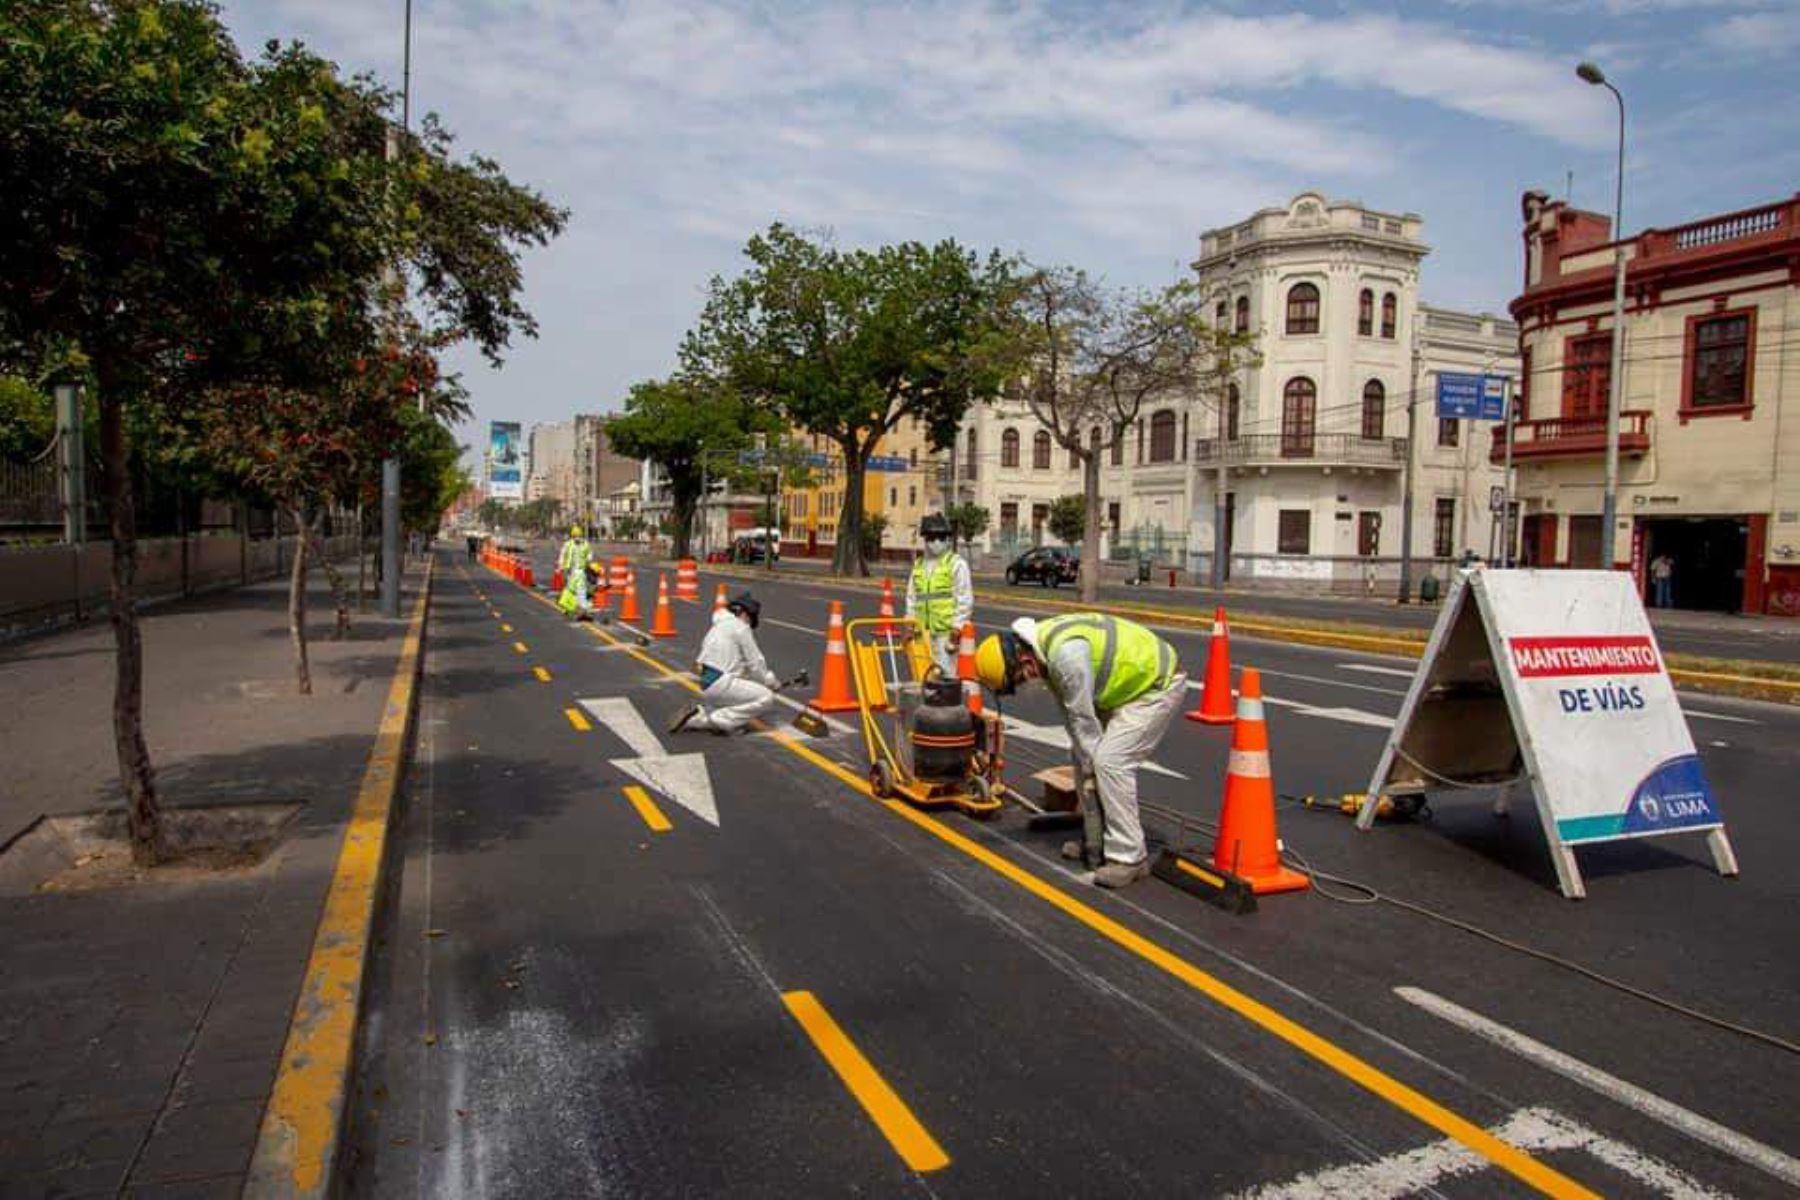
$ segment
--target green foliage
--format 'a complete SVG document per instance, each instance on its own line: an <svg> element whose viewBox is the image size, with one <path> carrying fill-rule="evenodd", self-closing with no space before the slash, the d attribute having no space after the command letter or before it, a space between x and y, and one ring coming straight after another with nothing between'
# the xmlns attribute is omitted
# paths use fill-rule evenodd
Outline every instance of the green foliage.
<svg viewBox="0 0 1800 1200"><path fill-rule="evenodd" d="M859 533L862 561L874 561L878 559L882 543L889 524L889 518L885 512L864 513Z"/></svg>
<svg viewBox="0 0 1800 1200"><path fill-rule="evenodd" d="M52 399L25 380L0 374L0 458L25 459L41 453L48 445L56 430L54 406Z"/></svg>
<svg viewBox="0 0 1800 1200"><path fill-rule="evenodd" d="M624 513L611 518L611 534L616 539L626 541L634 541L647 531L647 523L641 515L634 513Z"/></svg>
<svg viewBox="0 0 1800 1200"><path fill-rule="evenodd" d="M678 376L665 380L647 380L632 387L624 412L607 425L607 436L618 454L650 461L662 469L669 481L672 509L667 531L674 540L677 557L689 554L695 508L709 475L721 477L736 468L738 452L751 446L751 430L759 420L732 391L695 378Z"/></svg>
<svg viewBox="0 0 1800 1200"><path fill-rule="evenodd" d="M831 440L841 451L847 476L834 565L841 575L861 572L863 480L868 458L884 435L906 418L920 421L937 449L949 445L968 404L996 394L1013 355L1005 342L1010 329L998 318L1012 282L1011 264L994 254L984 261L949 239L932 246L914 242L845 252L776 223L745 246L749 268L736 279L714 278L699 323L683 342L683 362L690 373L724 382L751 402L778 414L784 423Z"/></svg>
<svg viewBox="0 0 1800 1200"><path fill-rule="evenodd" d="M1059 496L1051 505L1048 517L1048 526L1052 534L1067 545L1073 546L1082 539L1085 531L1086 515L1086 499L1081 494Z"/></svg>
<svg viewBox="0 0 1800 1200"><path fill-rule="evenodd" d="M966 503L948 506L945 515L951 526L955 538L966 545L985 532L990 524L990 511L979 504Z"/></svg>

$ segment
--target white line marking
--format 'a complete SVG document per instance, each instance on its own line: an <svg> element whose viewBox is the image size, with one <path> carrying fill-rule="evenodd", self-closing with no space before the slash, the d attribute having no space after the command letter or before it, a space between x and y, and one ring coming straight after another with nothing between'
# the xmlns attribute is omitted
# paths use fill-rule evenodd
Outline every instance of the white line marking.
<svg viewBox="0 0 1800 1200"><path fill-rule="evenodd" d="M1283 1183L1265 1185L1237 1194L1238 1200L1393 1200L1431 1190L1441 1182L1480 1173L1491 1164L1457 1142L1446 1139L1371 1162L1357 1163L1302 1175ZM1724 1196L1675 1168L1631 1146L1606 1137L1580 1123L1547 1108L1529 1108L1515 1112L1489 1132L1521 1150L1538 1152L1585 1151L1601 1162L1665 1196L1696 1200L1724 1200Z"/></svg>
<svg viewBox="0 0 1800 1200"><path fill-rule="evenodd" d="M712 789L704 755L698 752L677 755L610 760L611 764L716 827L721 823Z"/></svg>
<svg viewBox="0 0 1800 1200"><path fill-rule="evenodd" d="M637 757L660 758L664 753L662 745L629 698L615 697L611 698L580 699L578 703L628 746Z"/></svg>
<svg viewBox="0 0 1800 1200"><path fill-rule="evenodd" d="M1371 664L1349 663L1337 663L1337 667L1342 670L1354 671L1393 676L1409 679L1416 673L1412 670Z"/></svg>
<svg viewBox="0 0 1800 1200"><path fill-rule="evenodd" d="M823 637L826 631L822 627L806 626L781 620L773 617L764 616L759 618L761 622L806 634Z"/></svg>
<svg viewBox="0 0 1800 1200"><path fill-rule="evenodd" d="M1261 668L1259 673L1266 677L1290 679L1322 684L1334 687L1404 697L1407 689L1398 689L1350 682L1339 679L1271 669Z"/></svg>
<svg viewBox="0 0 1800 1200"><path fill-rule="evenodd" d="M1290 709L1298 714L1377 728L1393 728L1393 718L1349 707L1319 707L1296 701L1265 695L1262 699L1266 705ZM1203 685L1189 681L1188 690L1201 691Z"/></svg>
<svg viewBox="0 0 1800 1200"><path fill-rule="evenodd" d="M1800 1186L1800 1160L1739 1133L1423 989L1404 986L1394 988L1396 994L1412 1004L1634 1110L1647 1115L1699 1141L1754 1166L1794 1186Z"/></svg>
<svg viewBox="0 0 1800 1200"><path fill-rule="evenodd" d="M1683 712L1687 717L1750 725L1760 725L1762 722L1746 718L1716 713L1693 710L1684 708Z"/></svg>

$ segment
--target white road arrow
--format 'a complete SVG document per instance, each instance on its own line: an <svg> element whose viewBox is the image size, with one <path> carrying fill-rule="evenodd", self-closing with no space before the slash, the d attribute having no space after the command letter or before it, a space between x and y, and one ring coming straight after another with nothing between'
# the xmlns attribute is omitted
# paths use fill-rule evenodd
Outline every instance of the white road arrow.
<svg viewBox="0 0 1800 1200"><path fill-rule="evenodd" d="M666 754L660 742L629 698L614 697L579 700L580 705L632 750L635 757L610 759L611 765L676 803L716 828L721 824L704 755L699 753Z"/></svg>

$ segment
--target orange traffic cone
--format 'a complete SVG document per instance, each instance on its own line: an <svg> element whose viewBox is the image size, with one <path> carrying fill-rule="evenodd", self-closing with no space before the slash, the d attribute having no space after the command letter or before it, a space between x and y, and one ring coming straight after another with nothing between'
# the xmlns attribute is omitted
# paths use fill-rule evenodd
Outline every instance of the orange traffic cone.
<svg viewBox="0 0 1800 1200"><path fill-rule="evenodd" d="M650 632L652 637L661 638L671 638L678 635L674 624L666 572L659 576L659 588L652 628Z"/></svg>
<svg viewBox="0 0 1800 1200"><path fill-rule="evenodd" d="M727 605L727 585L721 581L717 586L713 608L714 613L724 610Z"/></svg>
<svg viewBox="0 0 1800 1200"><path fill-rule="evenodd" d="M632 575L629 560L626 556L619 555L612 558L610 568L609 587L624 592L628 585L628 578Z"/></svg>
<svg viewBox="0 0 1800 1200"><path fill-rule="evenodd" d="M974 622L966 622L960 633L957 661L957 678L961 680L966 704L970 712L978 716L983 712L983 698L975 667L975 654L976 636Z"/></svg>
<svg viewBox="0 0 1800 1200"><path fill-rule="evenodd" d="M858 706L852 688L844 627L842 602L833 600L830 604L826 644L820 674L820 687L817 695L808 706L819 712L844 712L857 710Z"/></svg>
<svg viewBox="0 0 1800 1200"><path fill-rule="evenodd" d="M635 571L625 570L620 573L622 592L622 596L618 620L625 623L636 623L642 621L635 582Z"/></svg>
<svg viewBox="0 0 1800 1200"><path fill-rule="evenodd" d="M559 567L553 571L551 582L551 590L555 592L559 593L565 588L565 575L562 569Z"/></svg>
<svg viewBox="0 0 1800 1200"><path fill-rule="evenodd" d="M1187 719L1208 724L1230 724L1234 720L1230 682L1229 642L1224 608L1216 607L1209 647L1207 667L1200 700L1195 709L1184 714Z"/></svg>
<svg viewBox="0 0 1800 1200"><path fill-rule="evenodd" d="M1213 866L1248 883L1254 893L1263 894L1308 888L1308 876L1281 864L1276 829L1275 800L1259 672L1249 667L1243 673L1218 831L1213 852Z"/></svg>
<svg viewBox="0 0 1800 1200"><path fill-rule="evenodd" d="M534 569L528 557L520 556L517 580L527 588L535 587L535 580Z"/></svg>
<svg viewBox="0 0 1800 1200"><path fill-rule="evenodd" d="M891 577L884 576L882 582L882 591L878 615L881 619L881 624L877 627L884 638L891 639L898 633L899 629L896 619L895 596Z"/></svg>

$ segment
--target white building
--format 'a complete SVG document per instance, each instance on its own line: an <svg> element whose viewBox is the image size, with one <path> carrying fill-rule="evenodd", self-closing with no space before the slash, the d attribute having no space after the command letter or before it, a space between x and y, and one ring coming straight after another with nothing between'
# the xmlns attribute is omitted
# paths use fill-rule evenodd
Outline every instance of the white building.
<svg viewBox="0 0 1800 1200"><path fill-rule="evenodd" d="M976 503L989 511L990 523L986 533L974 540L975 551L1007 558L1020 547L1054 540L1046 527L1051 503L1059 497L1083 491L1079 466L1063 449L1054 446L1050 433L1040 425L1023 399L1004 399L971 407L959 429L953 455L954 496L941 489L942 505Z"/></svg>
<svg viewBox="0 0 1800 1200"><path fill-rule="evenodd" d="M575 423L571 421L533 424L528 434L528 454L525 469L525 500L554 499L573 511L578 497Z"/></svg>

